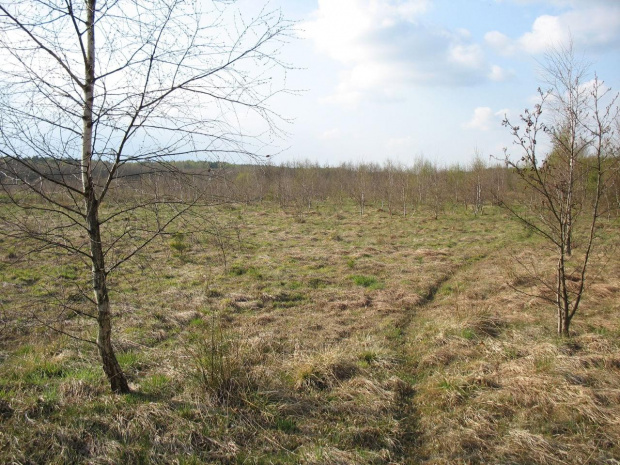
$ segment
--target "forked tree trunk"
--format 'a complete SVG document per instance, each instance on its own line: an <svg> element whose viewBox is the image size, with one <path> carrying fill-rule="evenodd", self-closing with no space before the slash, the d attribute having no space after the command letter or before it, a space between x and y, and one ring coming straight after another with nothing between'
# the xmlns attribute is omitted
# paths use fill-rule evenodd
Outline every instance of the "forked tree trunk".
<svg viewBox="0 0 620 465"><path fill-rule="evenodd" d="M557 318L557 324L558 324L557 328L558 336L563 337L569 337L570 335L569 329L570 325L570 319L569 314L566 308L559 301L557 309L558 313Z"/></svg>
<svg viewBox="0 0 620 465"><path fill-rule="evenodd" d="M563 307L558 306L558 326L557 330L558 332L558 336L563 337L569 337L570 335L569 329L570 325L570 319L567 311Z"/></svg>

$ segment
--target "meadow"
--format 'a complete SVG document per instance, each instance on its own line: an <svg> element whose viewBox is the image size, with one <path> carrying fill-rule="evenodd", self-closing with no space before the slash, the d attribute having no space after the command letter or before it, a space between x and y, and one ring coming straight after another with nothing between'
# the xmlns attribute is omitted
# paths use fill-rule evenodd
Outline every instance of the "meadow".
<svg viewBox="0 0 620 465"><path fill-rule="evenodd" d="M22 254L24 243L2 237L0 267L0 463L356 464L545 463L618 464L620 460L620 267L618 218L601 218L584 301L574 321L570 338L556 337L556 315L549 303L535 297L543 282L525 269L553 279L555 258L544 242L501 208L488 205L478 216L460 206L436 214L422 207L402 217L370 205L361 216L355 205L320 202L301 214L268 202L206 207L151 243L143 252L109 276L115 348L133 392L127 395L111 395L94 345L84 340L95 338L96 325L77 312L67 318L65 308L86 308L89 265L69 260L59 249L42 249Z"/></svg>

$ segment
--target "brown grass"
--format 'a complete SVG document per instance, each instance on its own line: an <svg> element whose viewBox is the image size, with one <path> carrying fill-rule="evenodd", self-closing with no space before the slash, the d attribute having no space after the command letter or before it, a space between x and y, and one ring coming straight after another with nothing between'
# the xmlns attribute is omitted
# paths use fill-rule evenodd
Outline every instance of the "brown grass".
<svg viewBox="0 0 620 465"><path fill-rule="evenodd" d="M590 290L574 323L574 336L568 341L554 337L554 312L544 301L518 293L514 286L534 294L541 283L518 272L512 257L534 257L541 275L554 270L551 255L502 212L488 208L482 217L455 210L431 222L423 212L405 219L371 211L361 219L355 212L321 208L303 221L267 206L221 209L222 223L240 223L242 242L227 250L226 262L207 236L186 237L187 250L178 255L166 237L111 278L117 350L135 393L127 396L109 395L93 346L42 328L29 318L31 311L51 319L59 313L47 304L51 297L71 296L77 283L88 283L88 270L79 269L79 278L59 278L56 254L22 259L1 257L0 365L0 463L296 463L313 464L478 463L616 463L620 458L620 324L619 319L620 259L600 256L594 263ZM59 322L65 330L85 338L95 334L86 320L73 316ZM605 248L619 240L611 224ZM87 303L75 298L74 304L87 308Z"/></svg>

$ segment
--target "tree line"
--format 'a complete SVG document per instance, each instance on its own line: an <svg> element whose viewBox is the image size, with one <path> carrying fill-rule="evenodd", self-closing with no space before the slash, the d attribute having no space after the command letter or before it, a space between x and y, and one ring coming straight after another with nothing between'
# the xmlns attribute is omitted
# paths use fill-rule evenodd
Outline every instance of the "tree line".
<svg viewBox="0 0 620 465"><path fill-rule="evenodd" d="M368 207L383 210L391 216L408 216L417 211L423 210L436 217L448 210L459 208L470 211L474 215L483 214L485 206L500 205L506 202L526 204L536 195L527 191L516 169L494 159L486 160L476 155L468 165L457 164L446 167L422 158L417 158L411 167L389 161L382 163L346 163L334 167L324 166L308 161L289 162L278 165L230 165L223 169L217 183L212 189L214 197L227 198L246 203L273 202L283 209L302 216L320 204L327 203L341 207L354 208L357 213L363 215ZM617 215L620 208L620 174L611 158L607 163L608 169L605 194L602 198L601 211L608 215ZM585 156L580 158L576 176L583 196L594 195L596 185L590 168L595 159Z"/></svg>
<svg viewBox="0 0 620 465"><path fill-rule="evenodd" d="M443 166L419 156L410 166L388 160L382 163L343 163L338 166L324 166L308 160L265 164L235 164L227 162L192 160L126 163L117 171L117 201L132 202L135 198L155 189L182 198L187 198L200 190L204 203L271 203L301 218L323 203L350 209L363 216L367 208L379 209L392 216L409 216L415 212L425 211L436 218L445 211L461 208L475 215L484 214L484 207L503 203L526 204L536 196L526 190L518 169L492 157L485 159L476 151L470 163ZM10 185L14 185L14 192L22 182L46 183L51 191L55 180L77 179L79 172L79 161L32 158L27 168L8 158L2 160L5 192L11 192ZM606 161L606 188L601 200L601 212L609 216L616 216L620 210L620 174L615 156ZM594 194L596 185L591 169L596 158L585 154L577 160L574 180L582 197ZM544 160L547 171L559 157L559 147L554 147ZM93 178L103 180L111 167L102 164L93 170Z"/></svg>

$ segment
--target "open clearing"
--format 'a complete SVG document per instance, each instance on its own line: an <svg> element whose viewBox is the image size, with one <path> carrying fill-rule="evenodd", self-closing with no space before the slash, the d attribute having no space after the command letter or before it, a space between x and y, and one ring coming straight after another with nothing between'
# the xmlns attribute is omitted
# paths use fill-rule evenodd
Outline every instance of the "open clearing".
<svg viewBox="0 0 620 465"><path fill-rule="evenodd" d="M501 210L488 207L480 217L463 210L447 211L435 221L429 212L419 211L404 219L370 207L362 218L349 209L322 204L302 218L268 205L225 206L178 226L178 230L196 232L164 236L110 277L117 353L135 392L124 397L110 394L94 345L48 330L33 317L49 322L59 313L53 302L70 302L78 308L88 305L76 288L88 285L88 268L69 263L56 252L20 255L21 245L3 240L0 269L0 463L113 463L383 464L396 463L620 463L620 268L618 220L602 221L585 301L574 321L571 339L557 339L553 307L514 288L535 295L541 282L524 273L517 262L535 265L541 276L554 276L552 255L539 240ZM53 322L75 337L92 338L96 328L79 316Z"/></svg>

